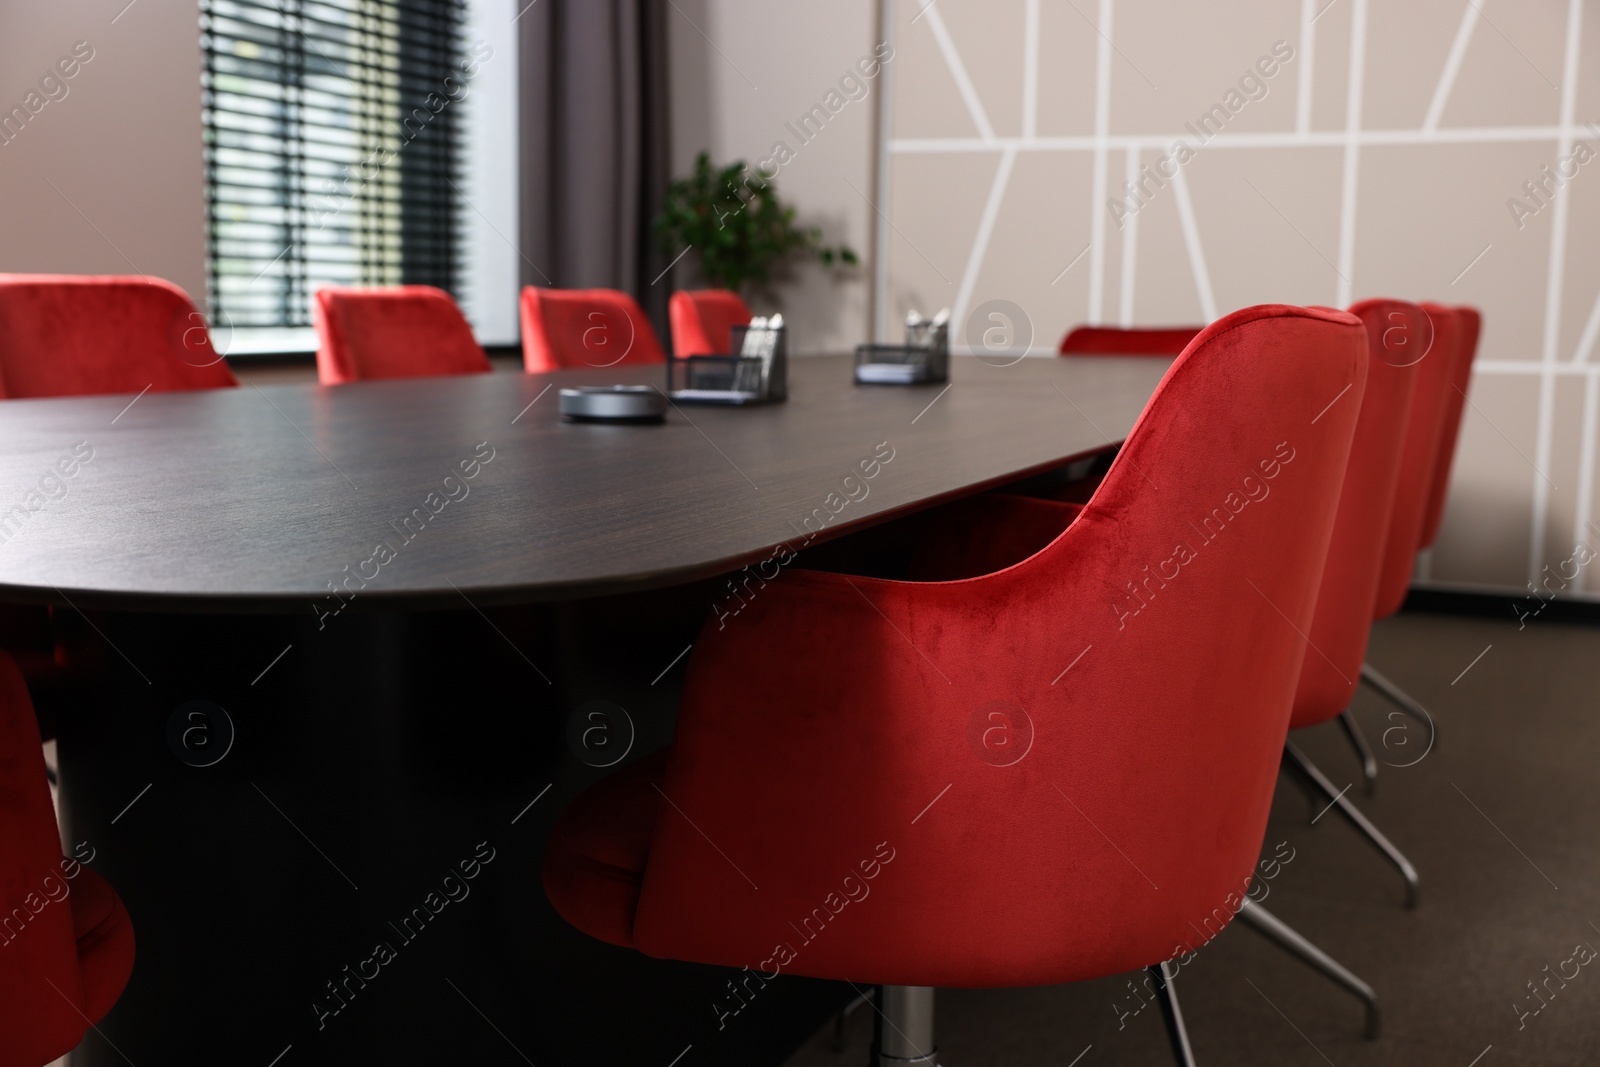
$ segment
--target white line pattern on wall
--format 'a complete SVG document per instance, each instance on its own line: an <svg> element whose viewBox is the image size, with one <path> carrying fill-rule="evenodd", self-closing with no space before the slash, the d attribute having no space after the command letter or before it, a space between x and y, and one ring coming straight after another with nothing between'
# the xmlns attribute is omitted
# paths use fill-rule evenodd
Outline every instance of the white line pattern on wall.
<svg viewBox="0 0 1600 1067"><path fill-rule="evenodd" d="M999 157L960 281L954 312L958 332L989 260L1015 252L994 245L1007 194L1018 185L1016 165L1039 154L1089 154L1091 199L1088 294L1085 322L1134 325L1139 232L1136 214L1125 219L1119 241L1110 241L1105 225L1112 152L1123 152L1125 177L1136 180L1143 152L1170 150L1177 133L1111 131L1113 64L1128 44L1117 45L1115 0L1098 0L1097 13L1080 8L1072 34L1094 45L1092 133L1042 135L1041 63L1055 61L1055 53L1041 44L1041 0L1020 0L1020 135L996 134L993 121L1005 113L979 91L992 83L976 79L994 59L972 40L962 61L957 13L930 11L924 19L979 136L895 136L892 108L879 130L886 169L905 157L984 154ZM1481 71L1478 48L1510 46L1547 82L1534 60L1507 37L1477 33L1483 1L1465 3L1458 20L1440 20L1437 80L1422 89L1427 109L1417 128L1365 126L1368 0L1352 0L1342 9L1349 24L1344 122L1315 129L1312 103L1320 0L1301 0L1299 6L1296 98L1288 129L1251 132L1222 131L1205 141L1206 149L1262 150L1313 148L1340 149L1336 266L1329 284L1328 302L1346 306L1361 289L1360 220L1362 153L1368 148L1549 143L1564 160L1576 142L1598 136L1577 114L1583 0L1567 0L1559 115L1544 124L1442 125L1465 86ZM1596 294L1569 353L1560 350L1568 257L1588 254L1568 242L1571 191L1562 184L1555 189L1537 359L1479 359L1474 376L1539 382L1534 447L1527 474L1531 488L1526 569L1533 579L1545 561L1555 501L1550 483L1537 472L1561 467L1556 446L1556 396L1559 383L1582 383L1581 427L1563 431L1562 449L1578 449L1572 536L1583 541L1595 516L1596 450L1600 437L1600 361L1589 360L1600 341L1600 293ZM1180 167L1172 184L1183 246L1201 313L1214 319L1219 310L1201 234L1221 222L1204 198L1196 201ZM886 261L877 265L878 297L884 307L894 268ZM884 0L883 25L895 26L896 0ZM1107 308L1107 281L1118 285L1117 307ZM1034 350L1050 352L1053 338L1040 335ZM1108 277L1107 251L1118 252L1117 269ZM1432 561L1424 557L1417 576L1426 582ZM897 206L890 200L882 208L893 219ZM999 23L999 8L983 16ZM1377 186L1366 195L1383 198ZM1443 295L1445 278L1434 289Z"/></svg>

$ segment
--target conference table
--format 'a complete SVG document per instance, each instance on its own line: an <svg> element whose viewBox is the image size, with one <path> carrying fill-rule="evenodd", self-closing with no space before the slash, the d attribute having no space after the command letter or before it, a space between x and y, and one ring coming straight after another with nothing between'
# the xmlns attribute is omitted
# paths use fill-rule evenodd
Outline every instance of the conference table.
<svg viewBox="0 0 1600 1067"><path fill-rule="evenodd" d="M663 384L660 367L621 367L532 375L499 373L334 386L280 385L200 392L6 401L0 442L0 600L87 619L98 666L58 716L62 822L69 847L83 842L128 905L138 938L138 961L123 1000L80 1050L78 1063L247 1063L629 1062L666 1064L691 1045L695 1063L771 1063L841 1003L834 984L793 978L722 1033L710 1007L726 972L627 953L569 930L545 903L538 873L548 827L565 801L627 760L670 741L675 688L704 620L729 608L730 575L771 559L780 544L804 549L794 566L945 502L1063 469L1116 447L1167 369L1168 359L954 359L950 383L913 387L854 386L848 356L792 358L787 403L739 408L673 405L661 424L572 423L558 416L559 388L581 384Z"/></svg>

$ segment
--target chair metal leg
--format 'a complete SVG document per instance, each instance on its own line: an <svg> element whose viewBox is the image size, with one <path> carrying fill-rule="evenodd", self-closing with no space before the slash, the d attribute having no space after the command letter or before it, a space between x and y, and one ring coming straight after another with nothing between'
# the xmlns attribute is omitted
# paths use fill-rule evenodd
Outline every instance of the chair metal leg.
<svg viewBox="0 0 1600 1067"><path fill-rule="evenodd" d="M1377 760L1373 751L1367 741L1351 711L1347 707L1339 717L1340 725L1361 759L1365 783L1363 792L1370 797L1375 791L1375 781L1378 770Z"/></svg>
<svg viewBox="0 0 1600 1067"><path fill-rule="evenodd" d="M1180 1006L1173 983L1178 968L1168 962L1148 968L1157 992L1163 1017L1176 1061L1180 1067L1197 1067L1186 1030Z"/></svg>
<svg viewBox="0 0 1600 1067"><path fill-rule="evenodd" d="M1298 958L1359 997L1366 1005L1366 1038L1371 1041L1378 1037L1380 1029L1380 1016L1376 995L1370 986L1254 901L1247 897L1237 915L1240 920Z"/></svg>
<svg viewBox="0 0 1600 1067"><path fill-rule="evenodd" d="M1330 806L1373 843L1400 872L1407 883L1406 907L1415 908L1419 899L1419 879L1415 868L1409 861L1344 795L1345 791L1337 789L1292 743L1286 741L1282 764L1285 769L1302 780L1313 784L1329 798Z"/></svg>
<svg viewBox="0 0 1600 1067"><path fill-rule="evenodd" d="M1361 669L1361 679L1402 710L1424 725L1432 727L1432 719L1426 709L1391 681L1369 664L1364 663Z"/></svg>
<svg viewBox="0 0 1600 1067"><path fill-rule="evenodd" d="M1299 774L1290 774L1289 779L1300 791L1307 803L1306 820L1310 823L1314 823L1322 812L1327 809L1327 796L1312 782Z"/></svg>
<svg viewBox="0 0 1600 1067"><path fill-rule="evenodd" d="M842 1053L846 1050L846 1027L849 1017L861 1006L872 1003L874 994L874 990L870 988L856 997L837 1013L835 1020L835 1029L833 1043L835 1052Z"/></svg>
<svg viewBox="0 0 1600 1067"><path fill-rule="evenodd" d="M937 1067L938 1062L934 1036L934 989L930 987L879 986L879 1004L871 1067Z"/></svg>

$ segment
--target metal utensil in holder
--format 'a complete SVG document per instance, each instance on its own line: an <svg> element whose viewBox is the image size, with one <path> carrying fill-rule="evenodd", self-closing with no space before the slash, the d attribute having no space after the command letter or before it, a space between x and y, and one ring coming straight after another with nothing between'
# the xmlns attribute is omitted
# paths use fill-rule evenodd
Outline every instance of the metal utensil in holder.
<svg viewBox="0 0 1600 1067"><path fill-rule="evenodd" d="M929 320L914 311L908 316L906 326L906 341L903 345L875 344L859 344L855 351L854 379L857 384L917 384L948 381L949 340L948 329L949 312L946 308Z"/></svg>
<svg viewBox="0 0 1600 1067"><path fill-rule="evenodd" d="M756 317L750 324L732 327L732 346L736 354L673 358L668 361L669 394L674 401L681 403L737 405L782 401L786 399L787 334L781 313L768 318Z"/></svg>

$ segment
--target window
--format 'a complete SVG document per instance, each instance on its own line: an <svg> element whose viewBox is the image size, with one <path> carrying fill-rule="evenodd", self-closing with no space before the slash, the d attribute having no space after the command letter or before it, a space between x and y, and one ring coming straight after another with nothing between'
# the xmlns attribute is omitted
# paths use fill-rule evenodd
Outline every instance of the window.
<svg viewBox="0 0 1600 1067"><path fill-rule="evenodd" d="M214 325L243 335L308 326L313 291L324 285L432 284L456 293L463 273L459 185L468 84L485 56L464 46L467 0L201 0L210 292Z"/></svg>

